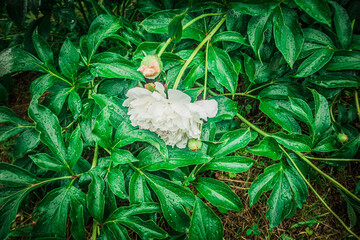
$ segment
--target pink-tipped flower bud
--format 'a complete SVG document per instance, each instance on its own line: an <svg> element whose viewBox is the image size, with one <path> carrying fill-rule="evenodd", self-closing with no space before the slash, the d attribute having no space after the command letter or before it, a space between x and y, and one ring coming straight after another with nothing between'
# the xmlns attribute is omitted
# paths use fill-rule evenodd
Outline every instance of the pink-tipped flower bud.
<svg viewBox="0 0 360 240"><path fill-rule="evenodd" d="M150 55L145 57L144 57L141 63L141 65L138 69L144 76L145 77L149 79L154 79L161 73L163 65L160 58L156 55Z"/></svg>
<svg viewBox="0 0 360 240"><path fill-rule="evenodd" d="M197 150L201 149L202 145L202 141L197 139L190 139L188 142L188 148L192 151L199 151Z"/></svg>
<svg viewBox="0 0 360 240"><path fill-rule="evenodd" d="M341 133L337 135L337 140L341 143L346 143L348 141L348 137L345 133Z"/></svg>
<svg viewBox="0 0 360 240"><path fill-rule="evenodd" d="M145 87L144 85L145 89L146 89L152 92L157 91L156 88L155 84L153 83L147 83L146 85L145 83Z"/></svg>

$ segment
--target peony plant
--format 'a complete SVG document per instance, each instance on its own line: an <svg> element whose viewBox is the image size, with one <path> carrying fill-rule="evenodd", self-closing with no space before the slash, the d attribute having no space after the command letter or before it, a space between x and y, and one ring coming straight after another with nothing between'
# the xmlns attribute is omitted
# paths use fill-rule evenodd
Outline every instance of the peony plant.
<svg viewBox="0 0 360 240"><path fill-rule="evenodd" d="M128 1L116 6L92 3L96 14L86 35L77 38L70 34L57 52L40 34L40 29L34 31L32 38L36 55L17 47L5 49L0 55L5 61L0 68L0 76L14 72L31 71L38 72L38 76L30 85L31 101L28 112L31 121L24 120L7 107L0 106L0 142L17 136L12 155L13 163L0 163L0 212L0 239L6 239L23 231L32 239L130 239L136 234L142 239L205 239L222 240L224 236L223 224L216 212L239 211L243 209L243 202L226 183L215 178L213 172L220 171L235 174L246 172L257 162L253 156L266 158L268 165L252 183L247 192L251 207L256 207L257 201L266 201L268 206L265 213L271 232L285 219L293 217L306 203L310 190L342 226L348 236L358 239L356 217L360 207L359 195L346 188L320 165L316 161L335 167L359 161L360 136L357 128L360 114L358 91L360 81L358 76L359 36L351 22L355 18L342 7L350 3L330 1L255 1L243 1L186 3L177 0L146 8L140 1ZM317 174L337 188L348 208L351 226L333 210L315 189L313 179ZM30 207L32 212L29 226L13 224L18 213ZM249 118L252 110L267 121L254 124ZM246 99L249 108L238 106L237 98ZM345 101L338 101L344 91L351 91ZM35 206L25 204L33 198L37 199ZM261 197L270 190L268 197Z"/></svg>

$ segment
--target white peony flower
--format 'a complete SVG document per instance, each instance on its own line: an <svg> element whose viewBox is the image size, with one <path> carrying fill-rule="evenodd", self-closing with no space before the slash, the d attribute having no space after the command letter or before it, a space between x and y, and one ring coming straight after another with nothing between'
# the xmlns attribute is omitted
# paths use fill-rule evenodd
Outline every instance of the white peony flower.
<svg viewBox="0 0 360 240"><path fill-rule="evenodd" d="M216 116L218 109L218 103L214 100L204 100L191 103L191 98L186 94L178 90L168 89L168 97L166 97L164 86L160 82L155 82L155 89L157 90L152 92L144 88L137 87L129 90L126 96L128 97L122 105L128 107L128 115L130 115L131 124L142 129L147 129L158 134L163 139L167 145L176 146L180 148L185 148L189 138L199 139L201 131L200 127L204 120Z"/></svg>

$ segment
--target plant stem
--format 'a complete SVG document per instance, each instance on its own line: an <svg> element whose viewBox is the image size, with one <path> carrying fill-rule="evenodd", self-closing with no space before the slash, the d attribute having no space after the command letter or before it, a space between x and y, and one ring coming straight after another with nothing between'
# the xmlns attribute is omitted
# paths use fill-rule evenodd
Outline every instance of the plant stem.
<svg viewBox="0 0 360 240"><path fill-rule="evenodd" d="M92 234L90 239L93 240L97 240L97 235L98 229L99 225L98 227L98 222L94 219L93 219Z"/></svg>
<svg viewBox="0 0 360 240"><path fill-rule="evenodd" d="M301 153L296 151L293 152L300 157L302 159L316 171L322 175L331 182L337 187L341 190L345 192L349 195L355 200L358 202L360 202L360 200L357 196L352 193L342 185L334 179L328 175L316 166L305 156ZM280 144L279 145L280 147Z"/></svg>
<svg viewBox="0 0 360 240"><path fill-rule="evenodd" d="M358 91L356 90L354 90L355 95L355 99L356 107L359 119L360 121L360 107L359 100Z"/></svg>
<svg viewBox="0 0 360 240"><path fill-rule="evenodd" d="M206 100L207 87L208 71L208 53L209 45L209 41L207 41L206 48L205 64L205 68L204 83L204 87L203 100Z"/></svg>
<svg viewBox="0 0 360 240"><path fill-rule="evenodd" d="M349 162L356 161L360 161L360 159L345 159L329 158L320 158L305 156L306 158L314 160L327 161L338 161Z"/></svg>
<svg viewBox="0 0 360 240"><path fill-rule="evenodd" d="M302 173L294 161L283 147L279 145L282 150L292 163L295 168L299 174L303 179L308 186L314 193L316 196L320 201L328 210L341 224L347 231L357 239L360 240L360 237L355 234L342 220L327 204L322 198L308 181Z"/></svg>
<svg viewBox="0 0 360 240"><path fill-rule="evenodd" d="M267 133L262 130L254 125L254 124L251 123L246 119L238 113L235 115L242 121L254 130L260 134L265 137L268 136L269 136L271 135Z"/></svg>
<svg viewBox="0 0 360 240"><path fill-rule="evenodd" d="M211 38L217 31L225 21L226 19L226 14L221 20L215 27L203 40L196 48L187 60L181 69L176 79L174 84L173 89L177 89L178 86L180 82L181 78L184 73L186 69L189 65L198 52L203 46L206 42L210 40Z"/></svg>
<svg viewBox="0 0 360 240"><path fill-rule="evenodd" d="M270 83L263 85L251 90L246 92L245 94L248 94L257 90L268 86L273 84L273 82L270 82Z"/></svg>
<svg viewBox="0 0 360 240"><path fill-rule="evenodd" d="M161 49L157 55L160 57L161 57L161 56L167 47L172 41L172 40L170 37L165 43L163 47Z"/></svg>
<svg viewBox="0 0 360 240"><path fill-rule="evenodd" d="M204 14L197 17L193 19L185 25L183 26L183 30L185 29L192 24L200 19L204 18L208 16L216 16L226 14L224 13L217 13L215 14L211 13L209 14ZM161 56L166 49L168 45L172 42L172 40L170 37L165 43L163 47L161 49L157 55L160 57L161 57Z"/></svg>
<svg viewBox="0 0 360 240"><path fill-rule="evenodd" d="M98 158L98 154L99 148L97 143L95 143L95 146L94 155L91 168L93 168L97 166Z"/></svg>

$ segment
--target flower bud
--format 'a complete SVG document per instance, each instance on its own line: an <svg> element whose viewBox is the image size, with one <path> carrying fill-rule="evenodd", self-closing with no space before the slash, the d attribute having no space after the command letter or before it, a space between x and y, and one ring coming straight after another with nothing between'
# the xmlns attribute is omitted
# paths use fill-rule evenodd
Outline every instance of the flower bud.
<svg viewBox="0 0 360 240"><path fill-rule="evenodd" d="M198 151L200 148L201 150L202 144L201 140L195 139L190 139L188 142L188 148L192 151Z"/></svg>
<svg viewBox="0 0 360 240"><path fill-rule="evenodd" d="M348 137L345 133L341 133L337 135L337 140L341 143L346 143L348 141Z"/></svg>
<svg viewBox="0 0 360 240"><path fill-rule="evenodd" d="M145 77L149 79L155 79L161 72L163 65L160 58L156 55L150 55L145 57L144 57L141 63L141 65L138 69L144 76Z"/></svg>
<svg viewBox="0 0 360 240"><path fill-rule="evenodd" d="M145 83L145 87L144 85L145 89L146 89L150 91L151 92L157 91L156 88L156 87L154 83L147 83L146 85Z"/></svg>

